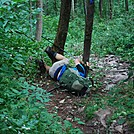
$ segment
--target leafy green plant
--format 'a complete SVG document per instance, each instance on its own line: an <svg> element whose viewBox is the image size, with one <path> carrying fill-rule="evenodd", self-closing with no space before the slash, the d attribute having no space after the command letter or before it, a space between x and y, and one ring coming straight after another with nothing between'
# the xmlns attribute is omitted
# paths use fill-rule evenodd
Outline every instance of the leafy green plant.
<svg viewBox="0 0 134 134"><path fill-rule="evenodd" d="M105 107L104 102L104 98L102 98L101 94L95 94L97 95L93 95L92 98L87 105L86 109L85 110L85 114L86 112L87 119L91 120L94 116L94 113L100 108L104 108Z"/></svg>
<svg viewBox="0 0 134 134"><path fill-rule="evenodd" d="M35 18L38 11L33 5L31 11L30 9L28 0L15 0L11 1L7 0L2 0L0 3L0 32L1 36L0 41L0 111L0 133L4 134L7 133L13 134L18 133L63 133L72 134L77 133L81 134L81 129L73 128L72 124L68 121L64 121L55 114L48 113L45 106L49 100L50 95L43 89L36 86L32 84L37 70L35 69L34 59L39 58L44 58L47 63L50 63L48 57L44 54L44 50L48 45L52 45L49 41L53 42L56 33L59 16L55 11L59 11L60 3L57 2L57 9L52 1L48 1L49 3L44 10L43 23L44 21L43 30L43 37L41 42L34 42L35 26ZM108 54L114 54L119 55L126 60L132 61L134 57L133 40L133 8L130 4L130 9L128 13L122 14L123 8L118 9L118 6L114 8L117 9L116 13L112 20L106 20L105 18L100 20L96 13L95 17L92 40L92 47L91 52L101 56ZM118 121L122 123L127 120L132 128L133 125L133 119L134 115L133 110L133 104L132 95L133 97L132 82L127 85L122 86L120 85L111 91L108 96L104 96L101 94L93 95L85 111L88 119L94 118L94 112L100 108L104 108L108 106L115 108L115 112L109 120L110 123L112 120L116 119L120 116L123 116L123 119ZM77 8L78 12L75 13L75 17L70 22L67 40L65 48L69 53L71 55L81 55L83 52L84 28L85 25L83 17L83 12L82 1L79 2ZM100 88L102 82L98 82L103 75L99 69L96 75L95 73L93 80L95 78L97 88ZM75 118L75 121L80 124L84 124L79 118ZM32 20L30 20L30 14L32 14ZM131 70L133 70L133 66L131 66ZM33 28L30 30L31 26ZM32 1L33 3L36 1ZM47 38L48 40L44 39Z"/></svg>
<svg viewBox="0 0 134 134"><path fill-rule="evenodd" d="M134 51L132 46L133 42L133 22L131 18L133 16L131 12L134 9L129 9L131 10L129 14L129 15L125 13L122 16L113 18L113 20L105 21L102 22L101 20L99 23L99 21L95 19L94 23L93 38L92 48L92 52L95 53L100 54L98 55L103 56L107 54L112 54L119 55L126 60L127 60L131 61L134 57L133 56L133 51Z"/></svg>
<svg viewBox="0 0 134 134"><path fill-rule="evenodd" d="M27 72L25 67L27 66L25 61L25 57L23 51L21 55L20 52L15 52L14 49L6 47L8 49L5 49L1 47L0 50L0 59L1 57L0 66L0 99L0 120L1 122L0 127L0 131L2 134L7 133L13 134L22 133L71 133L69 134L76 133L83 133L78 129L76 129L72 127L71 123L67 122L66 121L64 125L62 125L62 119L60 118L55 114L51 114L47 112L46 107L47 102L50 100L49 97L52 96L43 89L38 87L38 85L35 86L28 82L26 78L27 78L27 76L23 71ZM30 75L29 71L28 72Z"/></svg>
<svg viewBox="0 0 134 134"><path fill-rule="evenodd" d="M83 132L78 129L79 128L73 129L71 128L73 128L71 123L69 121L65 120L64 123L64 129L67 134L76 134L74 133L82 134Z"/></svg>

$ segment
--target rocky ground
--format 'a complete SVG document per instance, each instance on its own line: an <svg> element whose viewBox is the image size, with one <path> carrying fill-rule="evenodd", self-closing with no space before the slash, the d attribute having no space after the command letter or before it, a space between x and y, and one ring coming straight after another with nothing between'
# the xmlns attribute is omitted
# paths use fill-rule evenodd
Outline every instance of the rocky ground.
<svg viewBox="0 0 134 134"><path fill-rule="evenodd" d="M91 91L91 92L84 97L76 96L66 91L66 89L60 89L58 84L47 77L46 76L44 81L44 79L39 81L41 86L42 87L49 92L51 92L53 96L52 96L48 106L48 111L51 113L56 113L63 119L65 119L71 122L72 122L73 126L76 127L80 128L83 132L85 134L111 134L109 133L115 134L122 133L129 134L131 133L127 131L126 124L122 125L118 125L116 121L112 123L110 127L109 128L106 124L106 117L110 115L112 111L111 109L100 109L93 114L97 115L91 120L87 120L84 110L91 98L93 93L97 93L94 91L95 89L94 87ZM100 90L105 94L113 87L119 82L128 78L128 69L129 65L127 62L123 62L120 58L113 55L109 55L103 58L97 58L97 57L93 55L92 54L90 59L92 72L95 75L96 72L101 74L102 80L101 78L102 85ZM83 104L84 101L84 106Z"/></svg>

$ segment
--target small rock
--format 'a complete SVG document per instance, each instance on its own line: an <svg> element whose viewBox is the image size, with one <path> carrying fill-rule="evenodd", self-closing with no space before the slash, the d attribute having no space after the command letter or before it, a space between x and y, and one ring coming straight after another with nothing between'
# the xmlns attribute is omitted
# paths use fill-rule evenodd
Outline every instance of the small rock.
<svg viewBox="0 0 134 134"><path fill-rule="evenodd" d="M115 84L108 84L105 89L105 90L109 90L115 86Z"/></svg>
<svg viewBox="0 0 134 134"><path fill-rule="evenodd" d="M72 121L72 118L66 118L66 120L71 121Z"/></svg>
<svg viewBox="0 0 134 134"><path fill-rule="evenodd" d="M118 122L115 120L113 120L112 125L111 123L110 129L112 129L113 131L115 124Z"/></svg>
<svg viewBox="0 0 134 134"><path fill-rule="evenodd" d="M64 99L60 101L58 102L60 103L64 103L65 101L65 99Z"/></svg>
<svg viewBox="0 0 134 134"><path fill-rule="evenodd" d="M117 68L114 68L109 71L115 72L118 71Z"/></svg>
<svg viewBox="0 0 134 134"><path fill-rule="evenodd" d="M120 74L116 74L118 75L114 75L114 79L112 80L114 84L115 83L116 83L122 80L124 80L128 78L128 76L123 74L124 75Z"/></svg>
<svg viewBox="0 0 134 134"><path fill-rule="evenodd" d="M78 111L79 113L84 111L85 107L86 106L79 108Z"/></svg>
<svg viewBox="0 0 134 134"><path fill-rule="evenodd" d="M115 130L121 133L123 133L123 126L121 125L119 125L115 127Z"/></svg>
<svg viewBox="0 0 134 134"><path fill-rule="evenodd" d="M72 107L75 109L77 109L77 106Z"/></svg>
<svg viewBox="0 0 134 134"><path fill-rule="evenodd" d="M60 108L56 106L55 106L56 109Z"/></svg>
<svg viewBox="0 0 134 134"><path fill-rule="evenodd" d="M111 66L116 66L117 64L117 62L115 61L111 61L107 63Z"/></svg>

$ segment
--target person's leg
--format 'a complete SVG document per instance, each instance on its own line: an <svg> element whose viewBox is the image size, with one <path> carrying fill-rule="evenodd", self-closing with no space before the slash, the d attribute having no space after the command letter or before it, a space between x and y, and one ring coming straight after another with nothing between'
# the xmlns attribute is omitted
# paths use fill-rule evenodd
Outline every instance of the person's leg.
<svg viewBox="0 0 134 134"><path fill-rule="evenodd" d="M67 58L62 55L58 53L55 55L55 58L58 60L62 60Z"/></svg>
<svg viewBox="0 0 134 134"><path fill-rule="evenodd" d="M53 51L51 47L47 47L45 50L45 51L48 55L51 60L53 61L54 59L57 60L61 60L66 59L64 56L58 53Z"/></svg>

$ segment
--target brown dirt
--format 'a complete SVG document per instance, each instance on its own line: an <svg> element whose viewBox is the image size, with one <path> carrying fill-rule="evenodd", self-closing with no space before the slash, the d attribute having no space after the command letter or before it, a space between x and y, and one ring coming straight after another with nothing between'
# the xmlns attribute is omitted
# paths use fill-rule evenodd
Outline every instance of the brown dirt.
<svg viewBox="0 0 134 134"><path fill-rule="evenodd" d="M101 123L98 117L96 115L92 120L88 120L88 119L84 110L85 110L86 106L92 97L92 93L93 95L94 91L91 92L85 96L81 97L82 96L77 96L71 93L67 92L67 90L59 88L59 86L57 83L46 77L45 78L38 79L38 82L42 85L40 86L49 92L50 91L52 95L50 98L51 98L47 106L49 113L57 113L57 115L61 117L63 120L67 120L71 122L72 123L74 128L78 128L81 129L84 134L107 134L111 132L105 128ZM119 132L115 131L113 131L112 134L120 134ZM42 79L46 82L44 83L42 83ZM81 121L80 123L77 121L75 120L79 120ZM127 134L126 132L125 134Z"/></svg>

